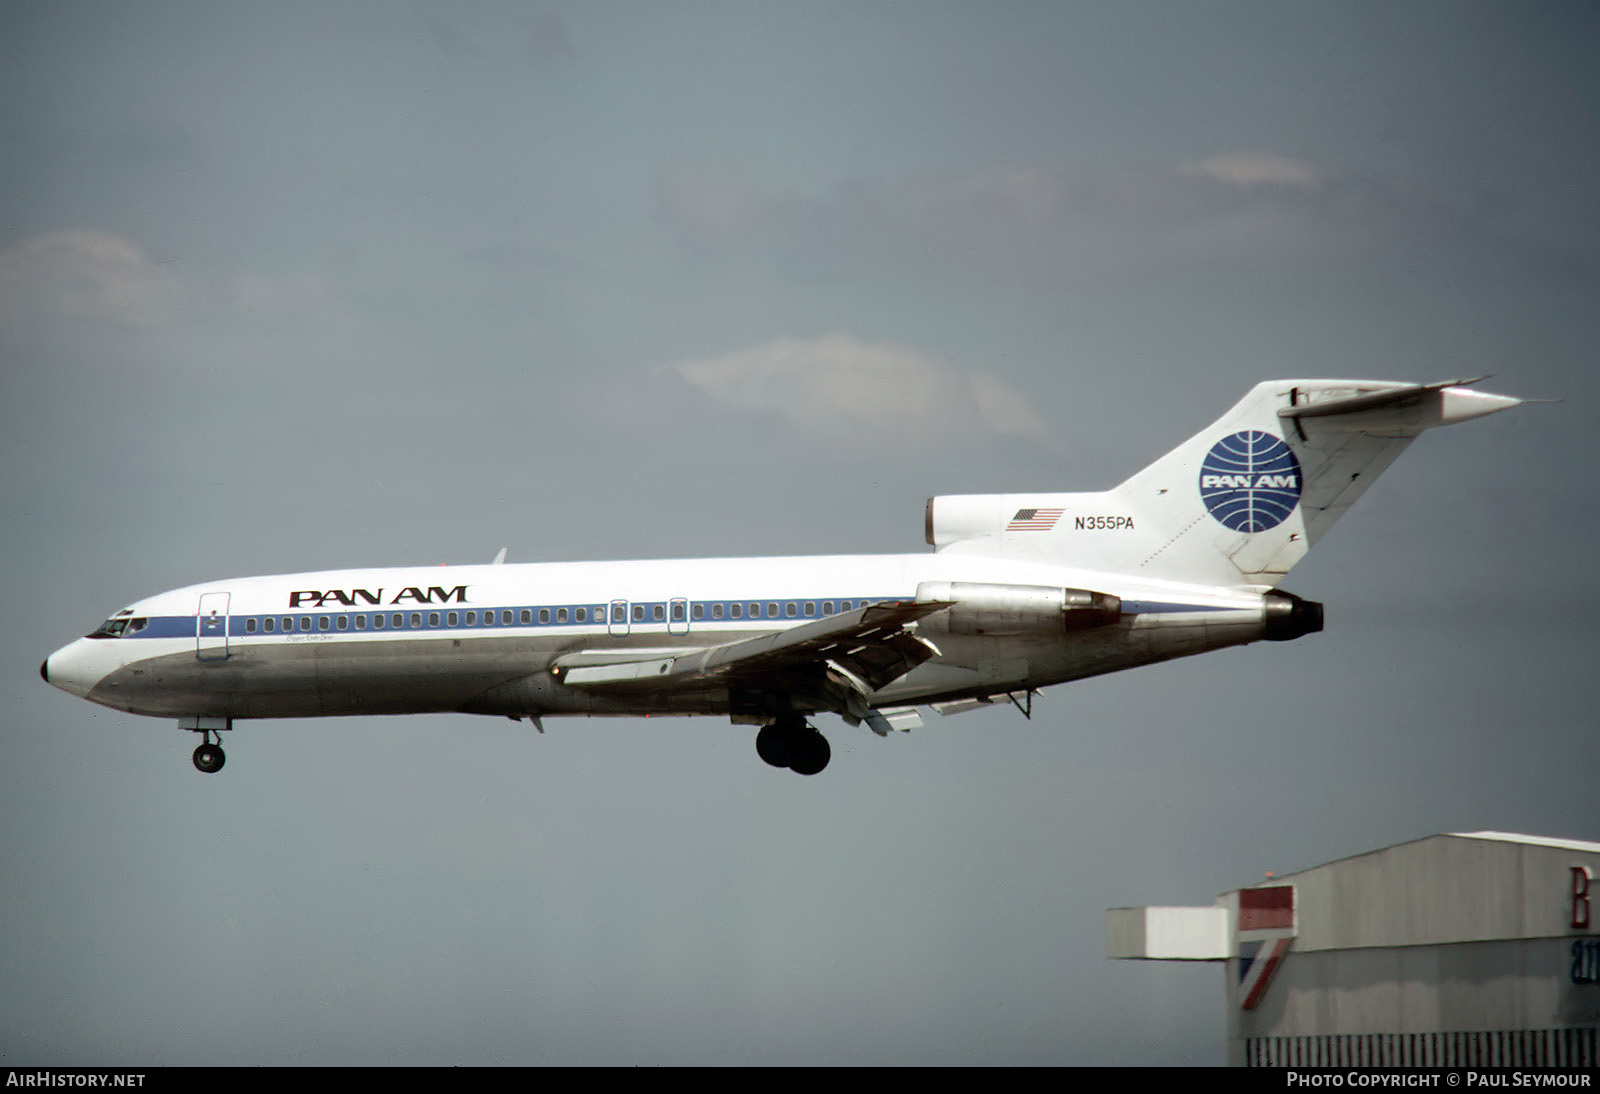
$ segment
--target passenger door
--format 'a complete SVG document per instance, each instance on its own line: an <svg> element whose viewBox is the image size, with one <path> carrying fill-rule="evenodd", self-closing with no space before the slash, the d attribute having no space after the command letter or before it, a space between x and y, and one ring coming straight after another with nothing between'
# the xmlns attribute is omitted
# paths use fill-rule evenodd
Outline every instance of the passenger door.
<svg viewBox="0 0 1600 1094"><path fill-rule="evenodd" d="M197 613L197 658L202 661L220 661L229 659L229 610L230 594L226 592L209 592L201 595Z"/></svg>

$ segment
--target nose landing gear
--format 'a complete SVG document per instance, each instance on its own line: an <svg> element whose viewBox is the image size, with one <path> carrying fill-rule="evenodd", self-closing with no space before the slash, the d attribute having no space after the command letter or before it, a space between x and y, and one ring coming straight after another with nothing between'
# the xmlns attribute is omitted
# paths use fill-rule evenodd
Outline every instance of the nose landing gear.
<svg viewBox="0 0 1600 1094"><path fill-rule="evenodd" d="M231 719L214 717L190 717L180 719L178 728L202 733L202 744L196 748L193 754L193 762L196 769L204 773L211 774L221 770L226 760L225 754L220 744L221 732L232 728ZM211 740L214 734L217 740Z"/></svg>

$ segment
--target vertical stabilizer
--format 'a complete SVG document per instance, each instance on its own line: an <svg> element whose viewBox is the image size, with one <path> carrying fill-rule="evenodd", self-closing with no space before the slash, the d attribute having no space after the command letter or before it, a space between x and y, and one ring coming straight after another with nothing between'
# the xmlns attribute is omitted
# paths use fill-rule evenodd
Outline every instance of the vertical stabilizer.
<svg viewBox="0 0 1600 1094"><path fill-rule="evenodd" d="M1140 573L1154 578L1219 585L1275 586L1421 431L1468 420L1518 405L1521 400L1471 390L1461 380L1424 385L1370 380L1278 380L1260 384L1214 423L1109 492L945 497L929 502L929 540L940 549L1038 557L1088 568Z"/></svg>

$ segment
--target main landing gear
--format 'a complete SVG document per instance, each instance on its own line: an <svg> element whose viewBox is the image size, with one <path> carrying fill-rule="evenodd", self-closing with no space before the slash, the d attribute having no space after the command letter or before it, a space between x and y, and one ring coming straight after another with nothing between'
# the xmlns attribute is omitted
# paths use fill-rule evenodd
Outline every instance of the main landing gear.
<svg viewBox="0 0 1600 1094"><path fill-rule="evenodd" d="M766 725L758 732L756 742L757 751L763 761L774 767L787 768L801 775L813 775L822 771L829 763L831 751L828 741L799 715L785 715Z"/></svg>

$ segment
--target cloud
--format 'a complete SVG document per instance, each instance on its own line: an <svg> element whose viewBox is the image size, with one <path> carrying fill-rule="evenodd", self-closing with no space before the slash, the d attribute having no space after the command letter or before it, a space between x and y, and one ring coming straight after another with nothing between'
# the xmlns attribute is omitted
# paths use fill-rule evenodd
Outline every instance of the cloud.
<svg viewBox="0 0 1600 1094"><path fill-rule="evenodd" d="M325 374L340 362L348 368L376 359L392 372L404 359L326 274L313 271L258 272L246 269L191 269L184 259L157 261L132 240L106 231L79 228L31 235L0 250L0 347L16 354L19 360L69 361L90 373L135 372L145 376L234 377Z"/></svg>
<svg viewBox="0 0 1600 1094"><path fill-rule="evenodd" d="M1237 152L1217 155L1187 166L1183 170L1240 186L1268 185L1285 186L1312 186L1323 177L1318 170L1305 162L1276 154L1260 152Z"/></svg>
<svg viewBox="0 0 1600 1094"><path fill-rule="evenodd" d="M29 236L0 251L0 323L60 331L84 325L109 331L157 333L181 325L213 324L251 326L308 325L346 320L350 314L332 280L325 273L297 272L269 275L241 269L186 278L182 261L155 261L133 241L105 231L81 228Z"/></svg>
<svg viewBox="0 0 1600 1094"><path fill-rule="evenodd" d="M877 268L914 276L1042 282L1148 267L1203 267L1216 262L1278 260L1328 262L1410 243L1465 236L1463 219L1436 194L1400 182L1339 174L1298 159L1263 151L1242 151L1169 166L1119 172L1083 172L1026 164L998 164L955 176L922 175L881 182L855 182L808 197L765 192L729 175L680 171L660 181L658 195L663 218L692 247L714 253L760 253L805 271L853 272Z"/></svg>
<svg viewBox="0 0 1600 1094"><path fill-rule="evenodd" d="M131 241L116 235L86 228L45 233L25 238L0 251L0 322L8 328L21 323L84 322L145 329L165 327L178 319L188 302L186 288L173 270L153 260Z"/></svg>
<svg viewBox="0 0 1600 1094"><path fill-rule="evenodd" d="M926 444L953 438L1021 438L1056 450L1058 443L1026 398L993 374L957 372L911 346L888 342L865 342L845 332L812 339L777 339L714 358L671 364L666 369L727 408L779 414L801 431L826 440L854 438L870 444Z"/></svg>

